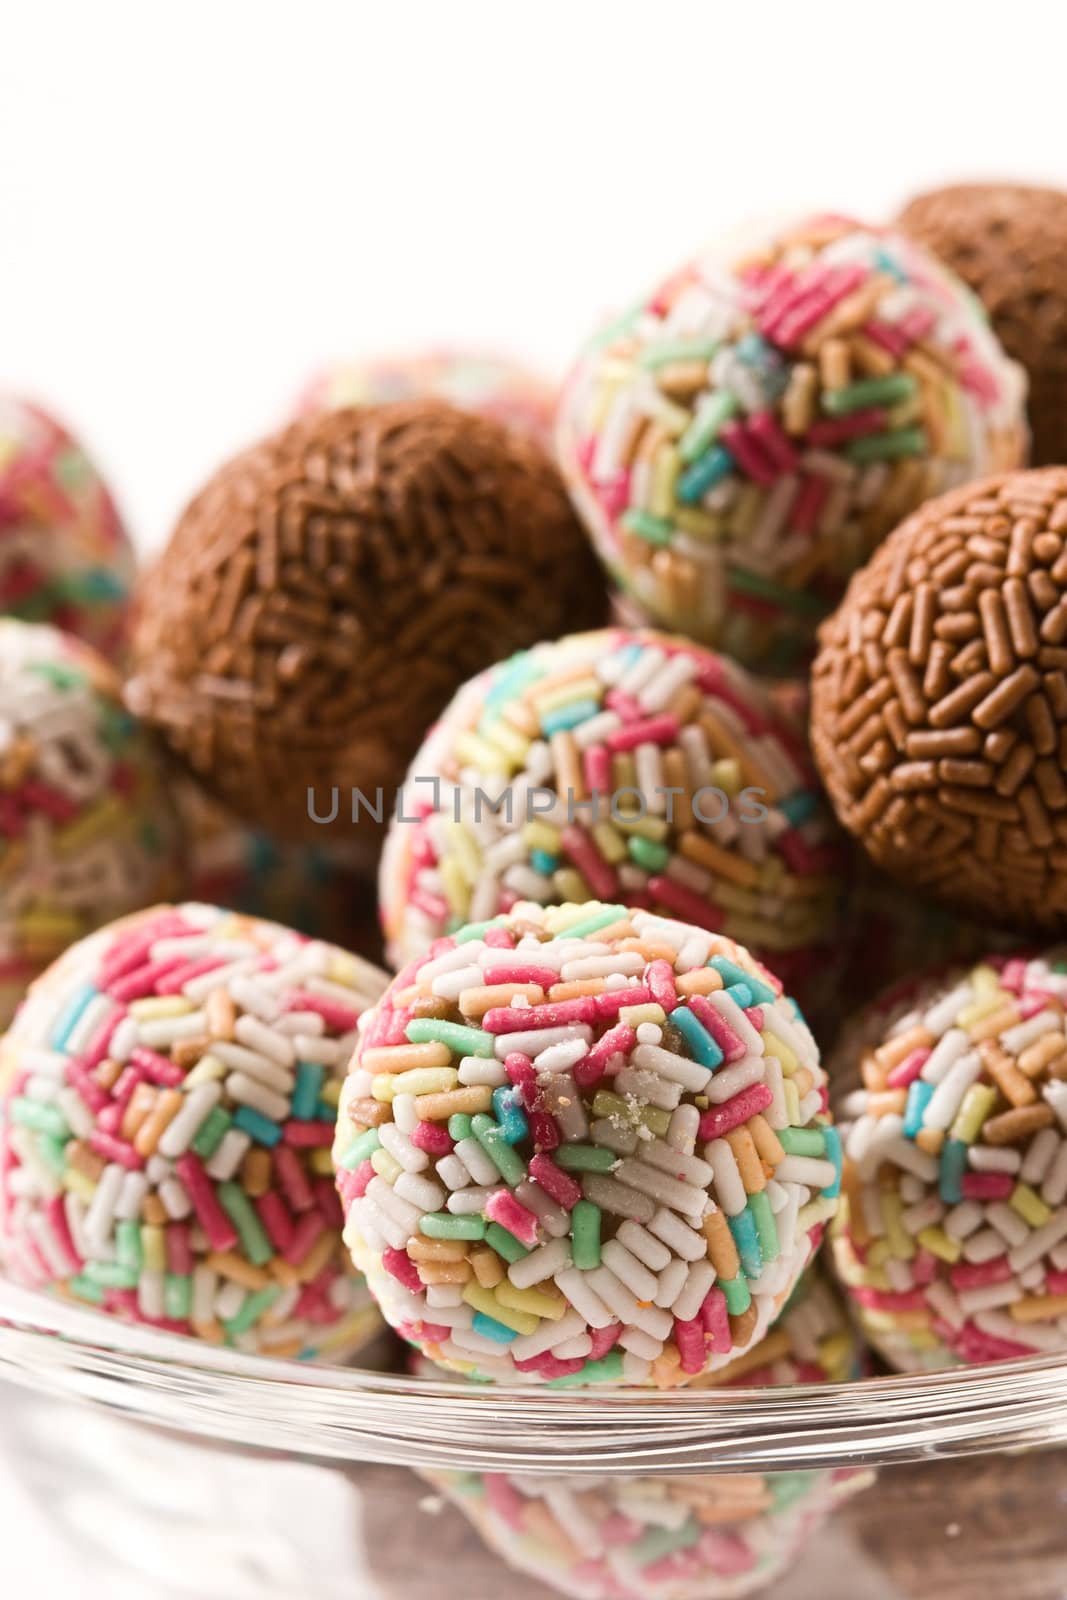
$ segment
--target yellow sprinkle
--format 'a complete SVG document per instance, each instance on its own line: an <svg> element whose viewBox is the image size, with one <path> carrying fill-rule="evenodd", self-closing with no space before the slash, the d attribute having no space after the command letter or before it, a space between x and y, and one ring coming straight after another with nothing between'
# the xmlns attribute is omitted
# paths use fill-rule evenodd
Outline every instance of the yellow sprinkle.
<svg viewBox="0 0 1067 1600"><path fill-rule="evenodd" d="M447 853L456 860L467 883L472 885L477 882L482 870L482 852L464 823L449 819L444 825Z"/></svg>
<svg viewBox="0 0 1067 1600"><path fill-rule="evenodd" d="M664 818L648 815L644 816L628 815L625 808L620 802L614 820L616 827L625 834L637 836L655 842L662 842L667 838L669 825Z"/></svg>
<svg viewBox="0 0 1067 1600"><path fill-rule="evenodd" d="M899 1260L911 1260L916 1252L915 1241L903 1226L902 1217L902 1204L898 1193L885 1192L882 1196L882 1210L886 1231L886 1237L891 1256Z"/></svg>
<svg viewBox="0 0 1067 1600"><path fill-rule="evenodd" d="M763 1035L764 1041L764 1054L778 1058L786 1077L791 1077L797 1070L799 1064L793 1050L771 1030L765 1030Z"/></svg>
<svg viewBox="0 0 1067 1600"><path fill-rule="evenodd" d="M160 1019L187 1014L193 1010L193 1003L183 996L161 996L140 999L132 1002L128 1008L130 1014L140 1020Z"/></svg>
<svg viewBox="0 0 1067 1600"><path fill-rule="evenodd" d="M140 1237L144 1271L166 1272L166 1255L164 1231L161 1227L146 1224L140 1228Z"/></svg>
<svg viewBox="0 0 1067 1600"><path fill-rule="evenodd" d="M941 1228L931 1227L919 1231L918 1242L938 1258L953 1265L959 1259L962 1252L962 1243L948 1236Z"/></svg>
<svg viewBox="0 0 1067 1600"><path fill-rule="evenodd" d="M712 540L721 537L724 530L724 520L720 515L701 510L695 507L685 507L678 505L672 511L672 519L681 530L695 538Z"/></svg>
<svg viewBox="0 0 1067 1600"><path fill-rule="evenodd" d="M64 853L80 850L90 842L104 834L122 829L128 821L128 814L124 803L115 796L109 796L76 820L61 828L54 830L52 836L55 846Z"/></svg>
<svg viewBox="0 0 1067 1600"><path fill-rule="evenodd" d="M186 1091L206 1083L219 1080L226 1076L228 1069L214 1056L207 1054L200 1058L196 1065L187 1075L184 1086Z"/></svg>
<svg viewBox="0 0 1067 1600"><path fill-rule="evenodd" d="M845 1331L825 1337L818 1345L819 1363L827 1373L842 1376L847 1372L851 1362L853 1343L851 1336Z"/></svg>
<svg viewBox="0 0 1067 1600"><path fill-rule="evenodd" d="M839 1201L819 1196L802 1207L798 1213L796 1226L798 1233L801 1237L820 1222L830 1220L836 1213Z"/></svg>
<svg viewBox="0 0 1067 1600"><path fill-rule="evenodd" d="M736 797L743 785L741 767L736 758L723 758L714 762L711 769L711 781L713 786L721 789L731 797Z"/></svg>
<svg viewBox="0 0 1067 1600"><path fill-rule="evenodd" d="M677 449L671 445L664 445L656 452L653 463L649 501L649 509L652 515L665 519L672 516L674 508L674 491L680 465L680 457Z"/></svg>
<svg viewBox="0 0 1067 1600"><path fill-rule="evenodd" d="M17 927L22 940L42 941L76 939L82 931L83 924L81 919L75 916L39 911L29 911L17 917Z"/></svg>
<svg viewBox="0 0 1067 1600"><path fill-rule="evenodd" d="M557 869L552 875L552 882L561 898L586 900L594 898L590 887L583 876L575 868L568 866Z"/></svg>
<svg viewBox="0 0 1067 1600"><path fill-rule="evenodd" d="M489 722L484 722L481 731L482 738L494 748L499 749L514 767L520 766L524 763L532 741L513 727L499 718Z"/></svg>
<svg viewBox="0 0 1067 1600"><path fill-rule="evenodd" d="M786 1077L783 1081L783 1093L786 1105L788 1125L793 1126L799 1126L801 1121L799 1097L796 1087L790 1078Z"/></svg>
<svg viewBox="0 0 1067 1600"><path fill-rule="evenodd" d="M463 1287L462 1299L475 1310L494 1319L521 1335L533 1333L539 1325L539 1317L524 1311L510 1308L500 1303L495 1293L482 1287L475 1280L471 1280Z"/></svg>
<svg viewBox="0 0 1067 1600"><path fill-rule="evenodd" d="M373 1078L371 1094L374 1099L384 1102L391 1102L397 1094L408 1093L419 1095L446 1092L456 1088L459 1082L457 1070L452 1068L422 1068L398 1074L380 1074Z"/></svg>
<svg viewBox="0 0 1067 1600"><path fill-rule="evenodd" d="M334 1177L334 1167L331 1150L323 1148L311 1150L308 1159L308 1165L314 1174L329 1177Z"/></svg>
<svg viewBox="0 0 1067 1600"><path fill-rule="evenodd" d="M328 1079L321 1087L319 1097L323 1103L336 1107L339 1102L341 1083L339 1079Z"/></svg>
<svg viewBox="0 0 1067 1600"><path fill-rule="evenodd" d="M561 1297L548 1295L534 1288L518 1289L505 1278L493 1290L498 1305L539 1318L543 1317L552 1320L560 1320L567 1309L566 1303Z"/></svg>
<svg viewBox="0 0 1067 1600"><path fill-rule="evenodd" d="M1045 1204L1034 1190L1024 1183L1017 1183L1008 1203L1032 1229L1041 1228L1050 1218L1052 1214L1051 1209Z"/></svg>
<svg viewBox="0 0 1067 1600"><path fill-rule="evenodd" d="M549 855L559 856L561 846L559 829L540 819L535 819L526 823L522 830L522 840L529 850L540 850Z"/></svg>
<svg viewBox="0 0 1067 1600"><path fill-rule="evenodd" d="M876 1332L910 1331L920 1332L930 1327L930 1313L923 1310L889 1312L866 1307L863 1312L863 1323Z"/></svg>
<svg viewBox="0 0 1067 1600"><path fill-rule="evenodd" d="M539 693L536 685L532 686L528 692L528 698L536 705L537 711L541 715L580 700L590 699L600 701L604 691L604 686L594 673L585 677L551 687Z"/></svg>
<svg viewBox="0 0 1067 1600"><path fill-rule="evenodd" d="M663 1024L666 1020L666 1015L661 1005L651 1002L649 1003L620 1008L619 1015L619 1022L636 1028L641 1023Z"/></svg>
<svg viewBox="0 0 1067 1600"><path fill-rule="evenodd" d="M973 1083L966 1093L950 1132L950 1138L969 1144L975 1142L983 1124L992 1111L997 1099L997 1092L992 1086Z"/></svg>
<svg viewBox="0 0 1067 1600"><path fill-rule="evenodd" d="M86 1176L69 1167L63 1175L63 1183L65 1188L76 1195L86 1203L91 1203L96 1191L96 1184Z"/></svg>
<svg viewBox="0 0 1067 1600"><path fill-rule="evenodd" d="M466 918L470 899L469 885L461 865L453 855L446 855L440 861L439 868L443 889L451 911L458 918Z"/></svg>
<svg viewBox="0 0 1067 1600"><path fill-rule="evenodd" d="M983 995L958 1013L957 1020L957 1025L966 1030L999 1008L1004 997L999 989L995 993Z"/></svg>
<svg viewBox="0 0 1067 1600"><path fill-rule="evenodd" d="M458 735L455 741L455 754L460 761L486 773L507 778L511 773L514 764L501 749L471 730Z"/></svg>
<svg viewBox="0 0 1067 1600"><path fill-rule="evenodd" d="M602 857L610 864L616 864L625 858L628 854L625 842L616 828L611 823L604 821L596 824L592 830L593 838Z"/></svg>
<svg viewBox="0 0 1067 1600"><path fill-rule="evenodd" d="M404 1169L389 1152L383 1148L377 1148L370 1156L371 1164L378 1175L391 1185L395 1183Z"/></svg>
<svg viewBox="0 0 1067 1600"><path fill-rule="evenodd" d="M545 929L555 935L580 922L589 916L588 904L567 902L548 908L545 918Z"/></svg>

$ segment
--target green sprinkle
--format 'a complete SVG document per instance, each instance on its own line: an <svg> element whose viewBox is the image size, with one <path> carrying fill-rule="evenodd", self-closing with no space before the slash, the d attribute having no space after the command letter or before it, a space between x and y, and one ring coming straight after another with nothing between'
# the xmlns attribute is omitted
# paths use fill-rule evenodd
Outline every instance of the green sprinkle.
<svg viewBox="0 0 1067 1600"><path fill-rule="evenodd" d="M626 1548L627 1561L639 1567L649 1566L674 1552L692 1547L701 1539L704 1529L694 1517L689 1517L679 1528L658 1527L652 1529Z"/></svg>
<svg viewBox="0 0 1067 1600"><path fill-rule="evenodd" d="M509 1263L514 1263L532 1253L498 1223L492 1221L485 1229L485 1242Z"/></svg>
<svg viewBox="0 0 1067 1600"><path fill-rule="evenodd" d="M578 921L570 923L554 934L554 939L571 938L586 938L593 933L627 916L627 908L620 905L604 905L596 912Z"/></svg>
<svg viewBox="0 0 1067 1600"><path fill-rule="evenodd" d="M840 417L862 409L891 406L912 396L917 388L917 381L910 373L893 373L886 376L863 379L838 389L822 392L822 409L831 417Z"/></svg>
<svg viewBox="0 0 1067 1600"><path fill-rule="evenodd" d="M743 1273L739 1273L733 1280L720 1280L720 1286L723 1291L727 1306L728 1314L733 1315L740 1315L748 1309L751 1303L751 1296L747 1280Z"/></svg>
<svg viewBox="0 0 1067 1600"><path fill-rule="evenodd" d="M84 1267L84 1278L103 1289L132 1289L137 1287L139 1276L139 1269L122 1265L117 1261L91 1261Z"/></svg>
<svg viewBox="0 0 1067 1600"><path fill-rule="evenodd" d="M490 920L477 923L465 924L454 936L458 945L483 938L486 932L495 926L499 925L501 918L495 918Z"/></svg>
<svg viewBox="0 0 1067 1600"><path fill-rule="evenodd" d="M449 1117L447 1126L449 1134L454 1142L458 1143L472 1136L472 1117L467 1114L455 1113Z"/></svg>
<svg viewBox="0 0 1067 1600"><path fill-rule="evenodd" d="M340 1166L346 1170L353 1171L380 1147L381 1141L377 1128L369 1128L357 1137L340 1158Z"/></svg>
<svg viewBox="0 0 1067 1600"><path fill-rule="evenodd" d="M480 1240L486 1237L486 1224L483 1218L475 1215L454 1215L447 1213L427 1213L420 1218L419 1227L421 1233L429 1238Z"/></svg>
<svg viewBox="0 0 1067 1600"><path fill-rule="evenodd" d="M787 1508L809 1491L815 1475L812 1471L775 1472L766 1476L765 1481L773 1496L776 1511L781 1511Z"/></svg>
<svg viewBox="0 0 1067 1600"><path fill-rule="evenodd" d="M697 339L668 339L655 342L642 351L637 358L638 366L654 370L661 366L684 362L710 362L721 345L721 339L706 337Z"/></svg>
<svg viewBox="0 0 1067 1600"><path fill-rule="evenodd" d="M221 1107L215 1106L208 1114L193 1141L192 1149L201 1159L206 1161L215 1153L229 1129L232 1119Z"/></svg>
<svg viewBox="0 0 1067 1600"><path fill-rule="evenodd" d="M737 592L771 602L784 609L808 616L822 616L825 610L824 603L816 596L806 590L793 589L773 581L750 569L731 567L728 572L728 586Z"/></svg>
<svg viewBox="0 0 1067 1600"><path fill-rule="evenodd" d="M622 1378L623 1352L616 1346L605 1357L598 1361L588 1362L579 1371L551 1381L545 1387L566 1388L601 1382L617 1382Z"/></svg>
<svg viewBox="0 0 1067 1600"><path fill-rule="evenodd" d="M717 390L698 403L692 421L682 435L678 444L679 454L683 462L692 463L702 456L715 440L720 429L737 411L738 404L734 396L727 390Z"/></svg>
<svg viewBox="0 0 1067 1600"><path fill-rule="evenodd" d="M582 1270L592 1270L599 1267L601 1259L600 1241L601 1237L601 1210L596 1204L585 1199L577 1201L571 1213L572 1256L574 1266Z"/></svg>
<svg viewBox="0 0 1067 1600"><path fill-rule="evenodd" d="M822 1158L825 1150L825 1143L822 1131L818 1129L785 1128L778 1131L778 1137L783 1147L789 1155Z"/></svg>
<svg viewBox="0 0 1067 1600"><path fill-rule="evenodd" d="M924 429L920 427L908 427L854 439L846 446L846 455L851 462L861 465L876 462L924 455L927 450L927 441Z"/></svg>
<svg viewBox="0 0 1067 1600"><path fill-rule="evenodd" d="M68 1280L68 1287L72 1293L81 1299L97 1305L102 1303L105 1292L103 1287L93 1282L83 1273Z"/></svg>
<svg viewBox="0 0 1067 1600"><path fill-rule="evenodd" d="M514 1187L526 1178L526 1164L505 1138L503 1130L493 1118L484 1113L479 1113L472 1118L472 1130L475 1138L510 1187Z"/></svg>
<svg viewBox="0 0 1067 1600"><path fill-rule="evenodd" d="M629 1127L644 1126L658 1136L664 1135L669 1127L670 1113L660 1108L638 1106L607 1090L598 1090L594 1098L592 1109L595 1117L616 1120Z"/></svg>
<svg viewBox="0 0 1067 1600"><path fill-rule="evenodd" d="M223 1323L227 1336L233 1339L250 1330L275 1302L282 1292L282 1285L271 1285L261 1290L248 1294L237 1314Z"/></svg>
<svg viewBox="0 0 1067 1600"><path fill-rule="evenodd" d="M777 997L772 989L761 980L725 957L716 955L707 964L721 975L725 985L730 986L739 983L747 985L750 990L755 1003L773 1003ZM781 802L781 809L785 810L786 802ZM808 797L814 802L814 795ZM801 818L792 820L805 820Z"/></svg>
<svg viewBox="0 0 1067 1600"><path fill-rule="evenodd" d="M581 1144L563 1144L553 1153L557 1165L565 1170L598 1173L612 1172L619 1159L615 1152L595 1145Z"/></svg>
<svg viewBox="0 0 1067 1600"><path fill-rule="evenodd" d="M178 1321L189 1320L192 1306L192 1279L189 1275L167 1274L164 1279L164 1311L166 1318Z"/></svg>
<svg viewBox="0 0 1067 1600"><path fill-rule="evenodd" d="M274 1257L274 1249L247 1195L234 1181L219 1184L217 1192L219 1202L237 1230L242 1250L249 1261L258 1266L264 1266Z"/></svg>
<svg viewBox="0 0 1067 1600"><path fill-rule="evenodd" d="M671 857L671 852L663 845L634 834L628 841L628 850L631 857L637 864L649 872L658 873L665 868Z"/></svg>
<svg viewBox="0 0 1067 1600"><path fill-rule="evenodd" d="M37 1152L51 1169L56 1176L62 1178L66 1171L66 1144L64 1140L49 1134L38 1134L37 1143Z"/></svg>
<svg viewBox="0 0 1067 1600"><path fill-rule="evenodd" d="M118 1223L116 1227L116 1257L119 1264L140 1274L143 1263L140 1225L135 1221L125 1220Z"/></svg>
<svg viewBox="0 0 1067 1600"><path fill-rule="evenodd" d="M760 1252L764 1262L771 1262L779 1256L780 1247L776 1224L771 1206L765 1190L748 1196L748 1207L755 1223Z"/></svg>
<svg viewBox="0 0 1067 1600"><path fill-rule="evenodd" d="M668 521L636 508L630 508L620 519L621 525L629 532L658 547L666 547L671 544L674 533L673 525Z"/></svg>
<svg viewBox="0 0 1067 1600"><path fill-rule="evenodd" d="M407 1039L413 1043L442 1042L457 1055L490 1058L494 1055L495 1039L493 1035L479 1029L433 1018L416 1018L409 1023L405 1031Z"/></svg>
<svg viewBox="0 0 1067 1600"><path fill-rule="evenodd" d="M12 1121L19 1125L60 1140L70 1139L70 1130L65 1118L58 1108L24 1097L17 1097L10 1102L9 1111Z"/></svg>

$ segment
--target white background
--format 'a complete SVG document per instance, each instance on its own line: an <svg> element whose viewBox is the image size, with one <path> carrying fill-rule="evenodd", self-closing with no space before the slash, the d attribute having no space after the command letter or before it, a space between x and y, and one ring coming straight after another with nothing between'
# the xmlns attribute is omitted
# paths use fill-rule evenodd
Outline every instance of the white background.
<svg viewBox="0 0 1067 1600"><path fill-rule="evenodd" d="M829 206L885 217L913 190L952 177L1011 176L1067 183L1063 15L1054 3L751 4L541 0L536 4L196 0L165 8L148 0L0 0L0 384L34 395L72 421L108 472L140 542L157 546L182 503L219 459L280 420L313 369L328 359L433 340L504 347L555 374L603 311L629 300L711 233L755 213ZM62 1564L18 1512L16 1491L0 1471L0 1532L10 1593L42 1600L61 1594ZM79 1600L98 1600L83 1574Z"/></svg>

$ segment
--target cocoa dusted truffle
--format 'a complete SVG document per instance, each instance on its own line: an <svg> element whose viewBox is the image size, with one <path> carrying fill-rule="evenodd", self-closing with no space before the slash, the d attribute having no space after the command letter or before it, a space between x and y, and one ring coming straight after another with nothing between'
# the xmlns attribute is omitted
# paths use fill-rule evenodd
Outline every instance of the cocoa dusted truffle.
<svg viewBox="0 0 1067 1600"><path fill-rule="evenodd" d="M953 185L914 198L900 215L898 226L936 253L980 298L1007 353L1027 369L1030 385L1029 413L1033 438L1032 459L1037 466L1067 460L1067 193L1054 189L1002 183Z"/></svg>
<svg viewBox="0 0 1067 1600"><path fill-rule="evenodd" d="M812 731L815 756L841 822L864 843L875 864L951 905L1008 924L1063 931L1067 920L1067 468L1001 475L927 503L900 526L852 581L839 610L823 625L814 669Z"/></svg>
<svg viewBox="0 0 1067 1600"><path fill-rule="evenodd" d="M569 627L594 625L607 613L605 588L555 468L536 442L495 422L428 399L384 406L345 409L300 420L224 465L185 511L142 593L130 697L209 788L251 821L289 836L323 838L326 829L310 815L330 817L332 788L339 790L334 827L351 830L350 790L384 790L384 815L425 730L461 682L496 659Z"/></svg>

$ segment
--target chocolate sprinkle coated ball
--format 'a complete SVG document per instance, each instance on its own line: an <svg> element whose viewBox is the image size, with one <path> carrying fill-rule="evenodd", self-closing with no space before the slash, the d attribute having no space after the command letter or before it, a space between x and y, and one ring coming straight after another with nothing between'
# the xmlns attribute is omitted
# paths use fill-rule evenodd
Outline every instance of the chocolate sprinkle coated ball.
<svg viewBox="0 0 1067 1600"><path fill-rule="evenodd" d="M488 919L521 899L542 903L616 898L726 934L764 957L805 1006L828 966L840 898L841 841L821 794L799 730L760 683L724 657L669 635L619 628L548 642L488 670L459 691L415 758L383 854L380 876L382 917L392 964L399 966L466 922Z"/></svg>
<svg viewBox="0 0 1067 1600"><path fill-rule="evenodd" d="M130 702L156 723L206 787L253 823L322 842L327 829L309 814L330 817L333 787L339 789L335 829L351 833L350 790L385 791L385 814L421 735L461 681L493 660L571 625L597 623L607 609L603 585L553 465L533 440L486 419L467 415L438 400L346 409L301 420L225 465L186 510L142 594Z"/></svg>
<svg viewBox="0 0 1067 1600"><path fill-rule="evenodd" d="M1033 439L1032 460L1036 466L1067 461L1067 194L1059 190L1010 184L960 184L915 197L900 215L897 225L939 256L979 296L1006 351L1026 369L1030 388L1028 410Z"/></svg>
<svg viewBox="0 0 1067 1600"><path fill-rule="evenodd" d="M775 978L730 939L645 912L590 902L549 908L524 903L489 924L467 927L398 974L362 1031L340 1102L334 1152L350 1250L391 1326L440 1365L482 1377L571 1384L683 1384L744 1354L763 1337L801 1276L838 1201L841 1146L826 1113L825 1078L814 1039Z"/></svg>
<svg viewBox="0 0 1067 1600"><path fill-rule="evenodd" d="M813 673L813 750L837 813L879 866L964 911L989 917L995 925L1067 926L1067 468L1005 475L931 501L904 523L852 582L841 608L823 627Z"/></svg>
<svg viewBox="0 0 1067 1600"><path fill-rule="evenodd" d="M725 240L682 268L591 344L567 382L559 412L558 453L574 499L603 560L654 621L726 651L746 665L783 675L810 656L816 624L838 600L848 577L902 517L931 495L1026 460L1022 372L1006 358L972 295L926 251L906 237L834 216L819 216L743 240Z"/></svg>
<svg viewBox="0 0 1067 1600"><path fill-rule="evenodd" d="M845 1158L842 1205L833 1227L833 1260L869 1339L893 1366L904 1371L1062 1351L1067 1343L1067 964L1062 948L1034 959L998 957L919 988L896 1008L877 1005L866 1014L845 1059L834 1056L833 1077L859 1066L864 1085L841 1105Z"/></svg>
<svg viewBox="0 0 1067 1600"><path fill-rule="evenodd" d="M34 986L3 1044L0 1073L4 1115L0 1132L0 1258L18 1281L56 1289L117 1316L277 1358L349 1355L381 1328L364 1285L351 1271L343 1248L329 1152L340 1082L362 1010L380 994L385 975L357 958L268 922L197 904L158 908L111 925L69 950Z"/></svg>

